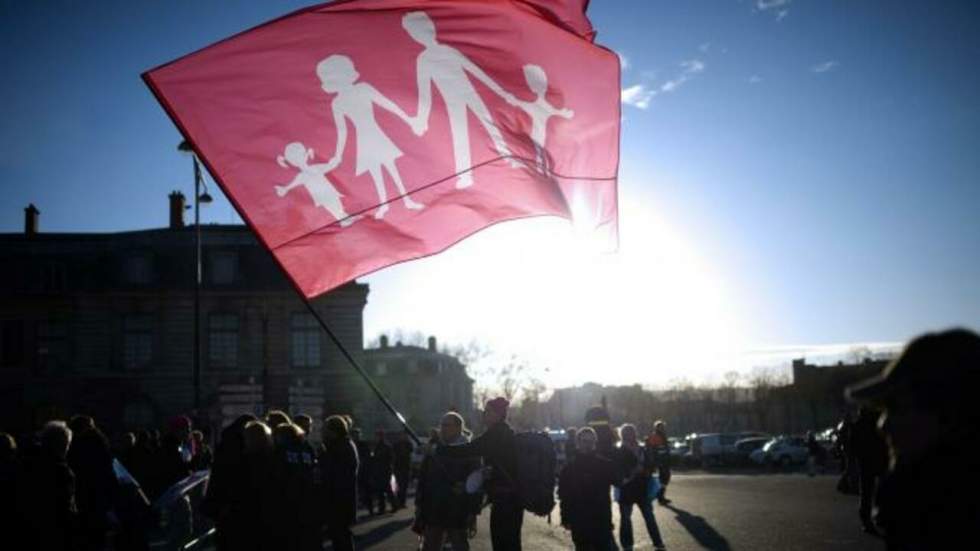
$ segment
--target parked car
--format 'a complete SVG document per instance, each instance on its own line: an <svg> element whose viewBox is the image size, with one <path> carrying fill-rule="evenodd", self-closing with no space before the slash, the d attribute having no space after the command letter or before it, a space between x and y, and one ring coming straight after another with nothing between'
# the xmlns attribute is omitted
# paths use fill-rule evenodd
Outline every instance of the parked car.
<svg viewBox="0 0 980 551"><path fill-rule="evenodd" d="M770 465L784 467L806 463L809 453L805 438L797 436L780 436L772 439L759 449L749 454L752 461L758 464Z"/></svg>
<svg viewBox="0 0 980 551"><path fill-rule="evenodd" d="M695 434L690 440L691 456L695 463L705 467L716 466L729 463L735 455L735 445L737 438L735 434L727 433L713 433L711 434Z"/></svg>
<svg viewBox="0 0 980 551"><path fill-rule="evenodd" d="M734 463L741 465L750 464L753 462L750 458L751 454L757 450L759 450L772 439L769 437L749 437L737 441L735 445L735 452Z"/></svg>

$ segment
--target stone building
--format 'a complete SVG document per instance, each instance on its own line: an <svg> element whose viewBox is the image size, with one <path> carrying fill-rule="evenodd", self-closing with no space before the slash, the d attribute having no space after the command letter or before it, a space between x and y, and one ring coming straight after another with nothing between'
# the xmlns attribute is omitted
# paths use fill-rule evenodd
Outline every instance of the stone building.
<svg viewBox="0 0 980 551"><path fill-rule="evenodd" d="M237 415L273 407L312 414L316 419L333 412L360 414L375 399L326 336L267 251L246 227L238 225L202 225L202 286L200 298L200 411L193 412L194 306L196 244L195 227L183 225L184 197L176 192L170 195L170 226L165 228L111 233L45 233L38 231L39 211L32 205L25 210L25 232L0 235L0 430L24 431L51 417L83 413L92 414L107 431L158 426L173 414L190 413L213 431ZM369 287L352 282L313 301L314 306L356 358L363 352L363 312Z"/></svg>
<svg viewBox="0 0 980 551"><path fill-rule="evenodd" d="M406 345L399 342L390 347L387 336L381 336L378 348L364 349L364 365L370 375L416 432L422 435L427 434L429 428L436 427L443 414L450 409L460 413L471 428L478 419L474 418L473 399L473 379L467 375L465 366L455 357L438 351L436 337L429 337L426 347ZM377 402L374 415L365 417L376 421L376 426L389 430L398 430L397 421Z"/></svg>

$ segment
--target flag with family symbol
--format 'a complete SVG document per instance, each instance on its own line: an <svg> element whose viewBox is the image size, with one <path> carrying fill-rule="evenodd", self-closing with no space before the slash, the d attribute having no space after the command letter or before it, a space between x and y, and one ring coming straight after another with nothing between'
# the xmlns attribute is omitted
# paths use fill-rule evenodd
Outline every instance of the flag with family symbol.
<svg viewBox="0 0 980 551"><path fill-rule="evenodd" d="M617 179L620 113L619 57L593 42L595 34L585 14L586 0L347 0L307 8L242 33L143 74L144 79L240 213L304 295L310 298L385 266L436 253L479 230L501 221L541 215L563 216L598 232L608 245L617 242Z"/></svg>

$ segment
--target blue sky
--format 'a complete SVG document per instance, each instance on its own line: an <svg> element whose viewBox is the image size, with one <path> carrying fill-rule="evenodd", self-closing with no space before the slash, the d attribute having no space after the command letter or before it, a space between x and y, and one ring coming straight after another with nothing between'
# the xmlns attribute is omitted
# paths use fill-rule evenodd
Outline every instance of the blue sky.
<svg viewBox="0 0 980 551"><path fill-rule="evenodd" d="M620 259L578 259L567 231L563 221L524 221L493 228L440 257L393 268L367 278L373 289L365 319L367 336L393 328L416 329L457 341L477 339L572 375L558 382L696 379L769 361L744 351L837 344L902 341L922 331L956 324L980 327L980 75L980 41L974 29L980 7L974 2L593 0L590 14L601 42L625 57L621 179L622 250ZM23 206L32 201L41 209L43 231L114 231L166 225L166 194L173 189L190 190L190 161L174 151L179 135L138 77L140 72L304 5L296 2L192 2L144 3L0 2L0 183L5 197L0 214L0 231L21 231ZM596 361L628 362L662 343L670 339L694 348L699 341L727 341L725 351L681 365L682 348L660 358L654 367L595 372ZM201 214L207 222L239 221L221 196ZM559 276L569 287L559 294L547 283ZM610 286L624 288L615 298L603 299ZM512 324L514 318L530 318L528 325ZM551 272L557 264L575 273ZM574 258L548 256L564 250Z"/></svg>

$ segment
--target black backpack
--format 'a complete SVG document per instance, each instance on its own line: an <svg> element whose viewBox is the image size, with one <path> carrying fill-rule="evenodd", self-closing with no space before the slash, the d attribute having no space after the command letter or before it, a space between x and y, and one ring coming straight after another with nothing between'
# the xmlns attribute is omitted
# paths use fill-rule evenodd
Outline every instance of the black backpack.
<svg viewBox="0 0 980 551"><path fill-rule="evenodd" d="M515 435L515 444L517 455L517 479L519 492L525 509L530 512L542 516L546 516L550 514L555 505L555 489L557 458L552 440L544 432L524 432Z"/></svg>

